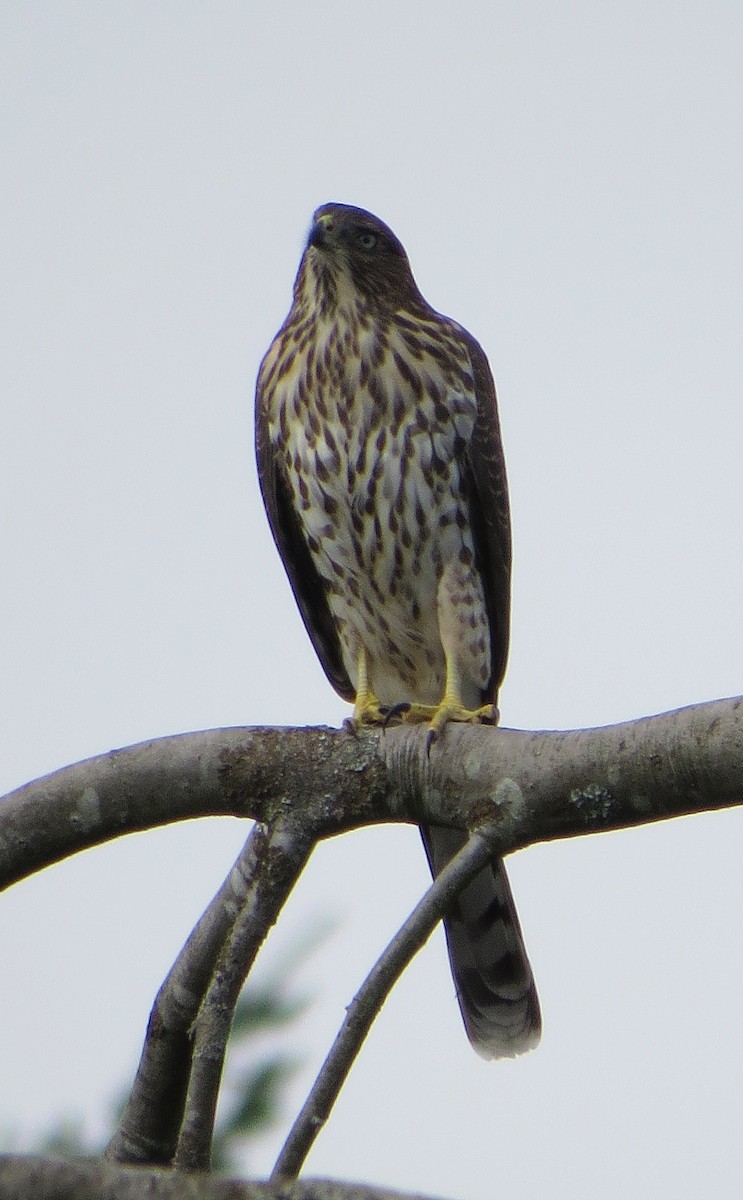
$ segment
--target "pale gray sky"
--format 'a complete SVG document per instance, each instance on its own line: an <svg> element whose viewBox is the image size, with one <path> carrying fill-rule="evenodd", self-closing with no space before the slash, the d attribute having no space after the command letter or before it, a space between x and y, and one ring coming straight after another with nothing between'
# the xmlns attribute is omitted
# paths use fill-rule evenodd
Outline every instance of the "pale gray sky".
<svg viewBox="0 0 743 1200"><path fill-rule="evenodd" d="M252 455L252 390L259 359L284 316L311 211L326 199L362 204L387 221L405 244L425 297L468 327L486 347L498 384L511 487L515 544L513 646L502 706L504 724L532 728L602 724L742 691L741 441L743 9L738 2L676 3L326 2L0 3L0 328L1 790L91 754L163 734L229 724L339 723L348 712L324 680L300 621L263 518ZM440 937L432 941L389 1002L310 1161L310 1170L469 1199L651 1195L738 1197L741 1177L741 814L733 812L525 851L510 869L546 1019L543 1046L516 1063L484 1064L467 1048ZM53 868L1 897L0 1120L30 1139L64 1111L99 1129L108 1100L135 1065L151 999L176 950L237 851L245 829L217 820L131 838ZM382 829L344 837L319 850L266 951L269 960L306 924L334 912L342 925L302 975L320 998L296 1039L311 1057L296 1103L366 968L427 883L415 830ZM280 1141L277 1132L256 1164L266 1170Z"/></svg>

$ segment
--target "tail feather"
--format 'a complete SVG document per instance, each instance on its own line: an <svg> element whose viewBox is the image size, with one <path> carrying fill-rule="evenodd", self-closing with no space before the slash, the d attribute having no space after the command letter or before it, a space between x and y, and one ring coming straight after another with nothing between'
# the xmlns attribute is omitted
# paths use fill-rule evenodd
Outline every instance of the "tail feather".
<svg viewBox="0 0 743 1200"><path fill-rule="evenodd" d="M450 962L466 1032L474 1049L484 1058L512 1057L536 1046L541 1032L541 1018L538 997L504 863L496 858L462 890L443 922ZM467 838L458 831L437 827L420 830L432 873L435 877L461 848Z"/></svg>

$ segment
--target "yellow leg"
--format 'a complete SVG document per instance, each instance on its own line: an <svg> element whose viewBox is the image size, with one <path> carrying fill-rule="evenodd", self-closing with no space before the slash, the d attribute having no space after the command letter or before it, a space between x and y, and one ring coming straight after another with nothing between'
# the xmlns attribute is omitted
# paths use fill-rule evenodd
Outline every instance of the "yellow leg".
<svg viewBox="0 0 743 1200"><path fill-rule="evenodd" d="M428 723L430 727L428 742L429 748L437 738L440 732L448 722L496 724L498 719L498 711L495 705L489 704L472 709L466 707L461 697L461 683L451 661L447 659L447 673L444 694L438 705L426 705L414 704L401 714L404 721L415 723Z"/></svg>
<svg viewBox="0 0 743 1200"><path fill-rule="evenodd" d="M407 723L430 724L428 743L429 749L447 722L497 724L498 711L495 705L489 704L473 709L466 708L461 697L461 685L456 672L448 661L446 684L443 697L437 705L411 704L402 703L391 707L381 706L371 687L369 679L366 651L363 647L359 653L357 690L352 721L356 725L387 725L391 720L400 719Z"/></svg>
<svg viewBox="0 0 743 1200"><path fill-rule="evenodd" d="M388 710L382 708L372 689L369 681L366 651L362 646L359 655L357 692L354 706L353 721L355 725L374 724L385 724Z"/></svg>

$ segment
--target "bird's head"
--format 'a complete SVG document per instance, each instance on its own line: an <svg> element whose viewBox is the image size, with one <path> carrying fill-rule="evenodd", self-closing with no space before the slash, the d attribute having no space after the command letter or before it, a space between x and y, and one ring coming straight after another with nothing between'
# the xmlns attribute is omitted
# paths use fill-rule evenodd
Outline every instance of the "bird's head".
<svg viewBox="0 0 743 1200"><path fill-rule="evenodd" d="M419 295L405 250L390 228L370 212L357 207L329 202L315 211L302 264L305 273L310 272L319 296L334 303L350 292L370 304L389 309L408 307Z"/></svg>

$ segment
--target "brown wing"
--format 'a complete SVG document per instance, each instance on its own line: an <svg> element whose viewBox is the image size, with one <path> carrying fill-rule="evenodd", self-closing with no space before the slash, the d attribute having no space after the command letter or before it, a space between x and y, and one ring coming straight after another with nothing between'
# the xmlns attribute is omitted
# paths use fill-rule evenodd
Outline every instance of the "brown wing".
<svg viewBox="0 0 743 1200"><path fill-rule="evenodd" d="M484 700L494 703L505 672L509 643L511 568L511 531L507 480L494 381L485 353L475 339L462 329L473 368L477 401L477 415L473 437L469 448L466 484L469 495L470 522L475 546L477 563L482 577L491 635L491 676Z"/></svg>
<svg viewBox="0 0 743 1200"><path fill-rule="evenodd" d="M541 1022L538 998L504 863L494 858L459 895L444 919L447 947L458 999L467 1034L475 1050L487 1059L516 1055L529 1049L539 1041ZM491 637L491 677L481 699L494 704L506 667L509 637L511 548L510 519L506 475L493 378L483 349L462 327L458 329L467 346L474 375L478 414L468 454L466 481L469 503L469 519L475 547L477 565L483 582ZM434 878L466 842L466 836L458 831L436 827L420 829Z"/></svg>
<svg viewBox="0 0 743 1200"><path fill-rule="evenodd" d="M286 571L305 626L328 679L343 699L353 702L355 693L344 666L339 638L322 581L314 565L293 506L289 489L283 475L280 460L269 437L259 375L255 408L255 435L258 478L272 534Z"/></svg>

